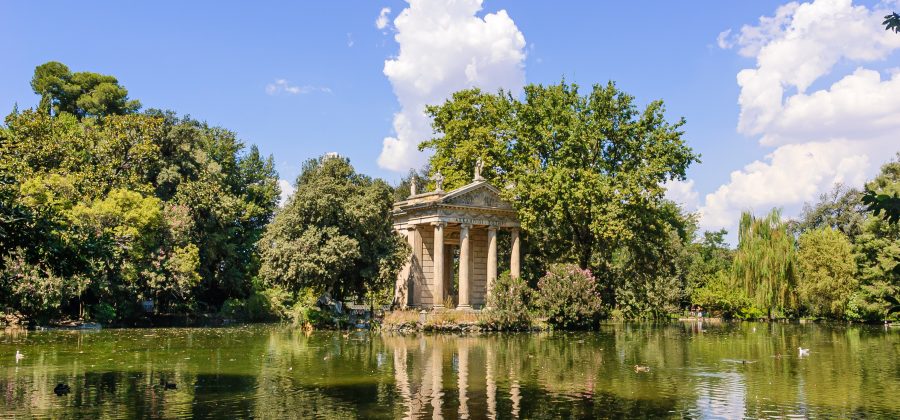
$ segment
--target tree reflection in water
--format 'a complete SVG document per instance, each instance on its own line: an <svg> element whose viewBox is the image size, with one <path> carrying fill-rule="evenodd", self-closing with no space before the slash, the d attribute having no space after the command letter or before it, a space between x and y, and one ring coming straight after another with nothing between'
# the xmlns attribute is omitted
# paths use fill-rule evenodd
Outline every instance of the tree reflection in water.
<svg viewBox="0 0 900 420"><path fill-rule="evenodd" d="M13 355L18 347L28 356L17 365L11 357L0 357L0 416L131 418L140 417L375 418L729 417L900 417L897 347L900 343L900 331L875 327L777 324L674 324L610 324L593 333L429 335L306 333L279 325L212 329L113 330L94 332L7 332L0 335L0 355ZM58 397L51 391L58 382L71 385L71 394ZM797 358L795 349L800 346L813 348L810 357ZM177 383L176 390L168 390L159 384L161 378ZM635 372L634 365L650 366L650 372Z"/></svg>

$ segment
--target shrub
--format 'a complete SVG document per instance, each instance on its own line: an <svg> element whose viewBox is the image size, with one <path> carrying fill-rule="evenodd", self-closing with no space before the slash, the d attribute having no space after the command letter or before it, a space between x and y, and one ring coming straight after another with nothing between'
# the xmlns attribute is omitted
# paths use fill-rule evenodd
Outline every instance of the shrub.
<svg viewBox="0 0 900 420"><path fill-rule="evenodd" d="M734 286L724 272L719 272L716 276L711 278L705 286L695 289L692 298L693 304L703 307L705 311L717 314L723 318L728 319L738 318L745 319L759 318L765 315L762 311L754 307L742 288Z"/></svg>
<svg viewBox="0 0 900 420"><path fill-rule="evenodd" d="M90 312L92 319L104 325L112 323L116 319L117 315L116 308L111 305L107 303L99 303L92 306Z"/></svg>
<svg viewBox="0 0 900 420"><path fill-rule="evenodd" d="M290 301L290 293L277 288L272 288L260 291L256 291L251 295L245 299L229 299L224 302L220 311L222 315L244 321L251 322L255 322L272 321L288 317L287 301Z"/></svg>
<svg viewBox="0 0 900 420"><path fill-rule="evenodd" d="M524 330L531 328L531 316L527 308L532 294L531 290L523 279L510 277L509 272L504 272L496 280L488 297L488 306L483 315L481 323L488 328L504 330Z"/></svg>
<svg viewBox="0 0 900 420"><path fill-rule="evenodd" d="M0 270L0 304L4 304L28 317L46 319L59 314L59 309L79 295L86 289L88 282L87 278L80 276L73 276L66 278L55 273L47 266L41 263L33 264L25 260L24 250L18 249L8 255L4 256Z"/></svg>
<svg viewBox="0 0 900 420"><path fill-rule="evenodd" d="M545 276L540 279L535 301L536 305L547 318L547 322L554 328L569 329L580 329L593 328L601 315L602 307L600 292L597 281L589 270L581 269L573 264L558 264L552 266Z"/></svg>

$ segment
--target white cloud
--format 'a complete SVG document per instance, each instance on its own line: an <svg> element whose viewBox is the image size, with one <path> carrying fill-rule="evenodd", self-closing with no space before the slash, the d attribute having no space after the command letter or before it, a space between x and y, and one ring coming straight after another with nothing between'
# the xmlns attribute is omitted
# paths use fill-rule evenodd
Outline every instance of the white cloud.
<svg viewBox="0 0 900 420"><path fill-rule="evenodd" d="M381 9L379 14L375 22L376 28L382 30L386 28L389 24L389 20L388 16L392 10L388 7L385 7Z"/></svg>
<svg viewBox="0 0 900 420"><path fill-rule="evenodd" d="M885 11L870 10L863 6L853 6L850 0L818 0L812 3L797 4L793 3L780 7L773 18L760 18L760 26L742 28L736 43L741 46L741 54L756 57L757 65L756 69L744 69L738 75L738 84L742 87L739 99L741 110L738 128L741 133L749 135L764 134L782 112L784 91L794 87L799 94L803 94L810 85L821 77L828 74L839 61L858 62L882 60L893 50L900 47L900 36L884 30L881 23Z"/></svg>
<svg viewBox="0 0 900 420"><path fill-rule="evenodd" d="M400 172L425 163L425 155L417 150L417 145L432 136L430 121L424 113L425 105L441 103L454 91L472 87L493 91L502 88L519 92L524 84L525 39L505 10L487 14L482 18L476 15L481 9L482 0L409 0L409 6L394 19L395 39L400 47L399 56L385 61L384 73L390 80L402 110L394 115L393 126L396 137L385 137L378 161L379 166Z"/></svg>
<svg viewBox="0 0 900 420"><path fill-rule="evenodd" d="M731 48L734 44L729 38L732 31L731 29L727 29L719 34L717 37L717 45L720 47L718 48L727 49Z"/></svg>
<svg viewBox="0 0 900 420"><path fill-rule="evenodd" d="M352 33L347 33L347 46L349 47L353 47L354 43L355 43L352 36Z"/></svg>
<svg viewBox="0 0 900 420"><path fill-rule="evenodd" d="M274 82L266 85L265 91L269 95L288 94L292 95L305 94L316 92L331 93L330 88L317 86L306 85L300 86L291 84L286 79L278 79Z"/></svg>
<svg viewBox="0 0 900 420"><path fill-rule="evenodd" d="M279 179L278 184L281 191L279 202L279 207L283 207L287 203L288 199L292 196L295 190L292 184L288 181L283 179Z"/></svg>
<svg viewBox="0 0 900 420"><path fill-rule="evenodd" d="M698 193L695 189L694 180L688 180L684 181L676 180L665 182L664 186L666 189L665 197L681 205L687 211L691 212L697 209L698 205Z"/></svg>
<svg viewBox="0 0 900 420"><path fill-rule="evenodd" d="M871 164L871 150L862 149L852 141L837 140L828 142L815 142L787 145L778 148L764 159L755 161L738 170L732 172L728 183L721 186L714 192L705 196L705 203L699 210L702 216L701 225L707 228L730 227L737 223L739 212L749 210L761 215L774 207L787 207L791 210L797 208L801 203L812 200L821 192L830 189L837 181L849 185L859 185L864 181Z"/></svg>
<svg viewBox="0 0 900 420"><path fill-rule="evenodd" d="M893 51L900 48L900 36L884 31L881 22L886 10L871 10L863 6L854 6L850 0L817 0L810 3L789 3L778 8L773 16L760 18L758 25L742 27L739 33L733 35L726 31L719 35L719 45L724 48L739 47L739 54L756 58L756 67L738 72L740 116L737 129L739 133L757 138L762 146L776 147L765 159L755 161L732 173L728 182L707 196L699 210L702 215L701 223L705 228L733 227L741 210L753 210L760 214L772 207L798 208L804 201L810 201L837 182L858 186L900 148L895 135L900 125L900 76L895 74L883 80L879 72L860 66L864 63L883 61ZM807 93L808 89L825 76L843 76L828 87ZM833 74L837 63L860 65L850 74Z"/></svg>

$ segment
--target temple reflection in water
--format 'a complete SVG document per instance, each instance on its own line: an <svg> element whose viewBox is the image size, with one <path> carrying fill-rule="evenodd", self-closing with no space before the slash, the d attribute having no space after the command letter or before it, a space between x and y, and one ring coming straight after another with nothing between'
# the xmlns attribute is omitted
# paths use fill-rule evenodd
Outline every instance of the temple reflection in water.
<svg viewBox="0 0 900 420"><path fill-rule="evenodd" d="M519 417L521 398L520 386L516 371L510 367L504 372L498 369L496 342L482 338L420 335L416 336L389 336L384 339L386 347L393 352L395 385L404 405L406 418L420 418L425 417L442 418L446 415L452 418L469 418L471 413L476 413L476 417L498 418L498 399L507 403L509 410L505 412L514 417ZM446 393L445 388L452 388L456 393Z"/></svg>

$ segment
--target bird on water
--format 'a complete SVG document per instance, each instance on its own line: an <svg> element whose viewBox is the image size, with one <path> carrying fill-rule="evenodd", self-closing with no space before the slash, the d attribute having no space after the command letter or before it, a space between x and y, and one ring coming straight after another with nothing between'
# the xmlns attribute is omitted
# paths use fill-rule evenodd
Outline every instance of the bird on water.
<svg viewBox="0 0 900 420"><path fill-rule="evenodd" d="M67 395L71 390L70 386L66 384L60 383L58 383L54 389L54 393L58 396L60 396Z"/></svg>

